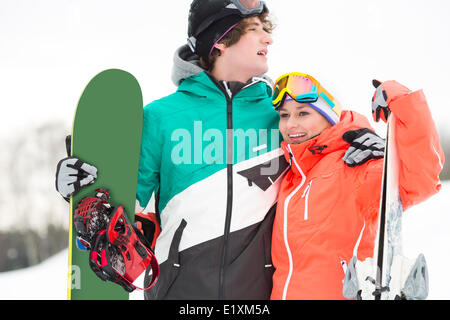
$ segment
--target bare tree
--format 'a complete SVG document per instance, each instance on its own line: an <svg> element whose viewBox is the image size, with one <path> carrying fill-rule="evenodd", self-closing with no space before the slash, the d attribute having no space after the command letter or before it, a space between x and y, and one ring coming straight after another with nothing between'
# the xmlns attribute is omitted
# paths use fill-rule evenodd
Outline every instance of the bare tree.
<svg viewBox="0 0 450 320"><path fill-rule="evenodd" d="M41 261L43 257L53 253L54 248L64 248L67 244L67 240L63 241L59 235L57 241L62 242L55 245L44 244L45 240L52 241L50 232L59 233L54 230L67 229L69 219L68 215L67 204L57 193L55 189L55 171L57 162L65 156L64 140L68 130L63 122L52 121L30 128L12 137L2 144L8 152L2 152L5 156L0 163L0 168L4 174L2 187L4 191L3 196L0 200L0 211L3 215L7 214L14 229L24 231L23 235L29 266ZM43 241L37 241L35 232L39 233ZM42 250L47 251L46 255Z"/></svg>

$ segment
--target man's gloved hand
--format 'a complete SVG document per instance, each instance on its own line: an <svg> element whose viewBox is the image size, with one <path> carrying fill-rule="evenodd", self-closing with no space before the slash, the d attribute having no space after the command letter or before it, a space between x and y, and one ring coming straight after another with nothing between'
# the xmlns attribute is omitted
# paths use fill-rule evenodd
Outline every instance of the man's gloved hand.
<svg viewBox="0 0 450 320"><path fill-rule="evenodd" d="M389 105L394 101L399 98L408 94L411 92L408 88L397 82L392 80L391 81L381 82L377 80L373 80L373 84L376 90L372 99L372 112L373 118L377 123L381 119L385 122L387 122L387 119L390 112Z"/></svg>
<svg viewBox="0 0 450 320"><path fill-rule="evenodd" d="M366 127L361 129L348 131L343 134L343 139L350 144L342 160L350 167L354 167L363 164L372 159L384 158L385 140L380 137L374 132Z"/></svg>
<svg viewBox="0 0 450 320"><path fill-rule="evenodd" d="M83 187L89 185L93 183L97 177L97 169L93 166L86 163L74 157L67 157L59 161L56 171L56 188L59 193L68 201L70 196L71 195L79 191Z"/></svg>
<svg viewBox="0 0 450 320"><path fill-rule="evenodd" d="M70 136L66 136L66 147L68 156L58 162L56 170L56 179L55 181L56 189L63 197L67 201L69 201L69 196L77 192L82 188L93 183L97 177L97 168L74 157L70 157Z"/></svg>

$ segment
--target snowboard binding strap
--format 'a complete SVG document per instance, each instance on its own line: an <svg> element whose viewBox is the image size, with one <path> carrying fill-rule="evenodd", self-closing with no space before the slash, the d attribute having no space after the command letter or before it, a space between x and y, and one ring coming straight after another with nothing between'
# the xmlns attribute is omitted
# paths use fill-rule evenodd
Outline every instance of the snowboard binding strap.
<svg viewBox="0 0 450 320"><path fill-rule="evenodd" d="M89 262L92 270L104 281L111 281L122 286L126 291L131 292L136 289L143 290L147 290L153 287L157 280L159 275L159 267L156 258L147 241L136 227L130 224L125 212L124 207L121 205L113 210L107 229L99 231L94 244L91 250ZM135 286L133 283L146 269L149 265L152 269L152 279L147 287L143 288Z"/></svg>
<svg viewBox="0 0 450 320"><path fill-rule="evenodd" d="M96 197L85 197L79 204L75 212L75 225L78 235L78 239L89 253L89 265L96 275L104 281L111 281L122 286L128 293L136 289L147 290L154 286L159 276L159 266L150 244L137 227L131 224L123 206L113 207L108 203L109 193L103 189L96 189ZM145 288L137 287L133 283L146 269L150 265L152 272L152 278L150 282ZM94 235L90 236L90 230L97 226ZM97 217L98 221L93 225L92 217Z"/></svg>
<svg viewBox="0 0 450 320"><path fill-rule="evenodd" d="M109 218L111 207L109 203L110 196L108 190L102 189L96 189L96 196L87 197L81 200L74 213L74 225L77 232L77 247L81 250L89 250L91 247L91 242L98 230L106 228Z"/></svg>

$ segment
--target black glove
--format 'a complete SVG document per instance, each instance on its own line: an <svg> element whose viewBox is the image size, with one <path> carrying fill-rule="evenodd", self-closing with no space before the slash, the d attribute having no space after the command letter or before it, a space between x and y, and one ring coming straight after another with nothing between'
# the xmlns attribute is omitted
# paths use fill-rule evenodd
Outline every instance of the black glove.
<svg viewBox="0 0 450 320"><path fill-rule="evenodd" d="M391 111L389 105L394 101L410 93L411 92L408 88L397 82L392 80L384 82L381 82L377 80L373 80L373 85L376 89L376 90L372 99L372 111L373 119L377 122L381 119L386 122Z"/></svg>
<svg viewBox="0 0 450 320"><path fill-rule="evenodd" d="M69 201L71 195L77 192L82 188L93 183L97 177L97 169L93 166L84 162L77 158L70 156L70 135L66 139L66 146L69 156L59 161L56 170L56 179L55 181L56 189L63 197L67 201Z"/></svg>
<svg viewBox="0 0 450 320"><path fill-rule="evenodd" d="M354 167L363 164L372 159L379 159L384 157L385 140L380 137L374 132L367 128L364 128L356 130L348 131L343 134L343 140L349 143L350 145L343 158L343 161L350 167Z"/></svg>

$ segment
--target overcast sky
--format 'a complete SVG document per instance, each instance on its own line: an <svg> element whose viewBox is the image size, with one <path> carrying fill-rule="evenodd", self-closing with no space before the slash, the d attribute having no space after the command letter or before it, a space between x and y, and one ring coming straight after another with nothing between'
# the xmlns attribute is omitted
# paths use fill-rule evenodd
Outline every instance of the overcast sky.
<svg viewBox="0 0 450 320"><path fill-rule="evenodd" d="M9 135L25 129L30 121L41 122L54 118L66 121L69 131L78 99L85 85L97 73L108 68L122 68L134 74L142 86L145 104L176 90L170 79L173 51L186 42L187 16L190 0L161 1L145 0L0 0L0 135ZM370 101L373 91L371 80L376 77L381 80L396 79L414 90L423 87L436 121L441 128L450 126L450 107L448 91L450 68L450 0L382 0L372 1L350 0L317 0L313 1L291 0L267 0L277 27L273 35L275 44L269 49L269 75L274 80L282 73L293 71L305 72L314 76L340 99L345 108L355 110L370 116Z"/></svg>

